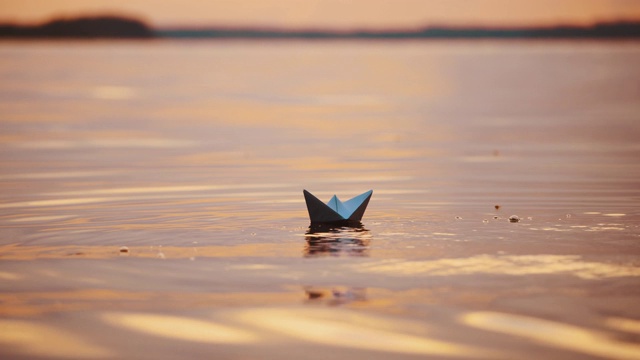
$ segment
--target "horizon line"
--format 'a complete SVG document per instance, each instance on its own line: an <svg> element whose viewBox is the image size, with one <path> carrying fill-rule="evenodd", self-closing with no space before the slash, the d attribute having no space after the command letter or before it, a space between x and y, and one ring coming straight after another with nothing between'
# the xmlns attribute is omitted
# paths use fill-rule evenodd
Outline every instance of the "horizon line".
<svg viewBox="0 0 640 360"><path fill-rule="evenodd" d="M600 24L623 23L640 23L640 17L623 17L594 19L588 22L578 21L534 22L520 24L456 22L439 21L390 26L363 25L345 26L317 25L291 26L273 24L221 23L207 23L201 22L197 24L158 24L148 20L145 16L132 13L117 11L103 11L101 12L88 12L73 14L58 14L39 21L23 21L19 19L7 19L0 18L0 25L6 26L33 27L41 26L55 21L97 18L118 18L132 20L143 24L153 30L191 30L210 29L251 30L262 31L305 32L310 31L344 33L353 32L397 32L418 31L430 28L463 29L476 29L499 30L552 28L562 27L589 28Z"/></svg>
<svg viewBox="0 0 640 360"><path fill-rule="evenodd" d="M24 25L0 23L0 38L118 38L125 37L164 38L233 38L282 39L293 38L316 39L406 39L429 38L613 38L640 38L640 20L625 20L598 22L588 25L574 25L562 24L542 26L495 26L425 25L418 27L390 29L386 28L370 29L296 28L256 26L226 26L214 25L198 27L171 27L161 28L153 27L136 17L108 14L80 17L60 17L38 25Z"/></svg>

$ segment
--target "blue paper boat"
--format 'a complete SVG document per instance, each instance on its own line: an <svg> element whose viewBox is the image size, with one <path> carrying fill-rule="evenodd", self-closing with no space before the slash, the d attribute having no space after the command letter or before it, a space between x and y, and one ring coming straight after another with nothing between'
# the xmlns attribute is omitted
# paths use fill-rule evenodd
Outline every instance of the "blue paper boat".
<svg viewBox="0 0 640 360"><path fill-rule="evenodd" d="M331 223L360 223L373 192L374 191L370 190L347 201L343 202L335 195L330 199L328 203L324 203L306 190L302 190L304 195L310 219L312 224Z"/></svg>

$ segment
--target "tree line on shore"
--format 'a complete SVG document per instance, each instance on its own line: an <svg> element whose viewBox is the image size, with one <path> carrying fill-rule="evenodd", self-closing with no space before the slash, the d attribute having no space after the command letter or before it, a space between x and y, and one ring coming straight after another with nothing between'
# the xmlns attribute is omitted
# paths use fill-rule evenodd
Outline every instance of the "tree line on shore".
<svg viewBox="0 0 640 360"><path fill-rule="evenodd" d="M561 25L546 27L460 27L438 26L407 30L357 30L351 31L319 30L307 30L260 28L207 27L194 29L186 28L156 29L137 19L128 17L108 16L97 16L55 19L39 25L0 24L0 38L9 39L58 39L65 38L88 39L141 39L164 38L227 38L284 39L412 39L463 38L467 39L502 38L559 38L627 39L640 38L640 21L625 21L598 23L588 26Z"/></svg>

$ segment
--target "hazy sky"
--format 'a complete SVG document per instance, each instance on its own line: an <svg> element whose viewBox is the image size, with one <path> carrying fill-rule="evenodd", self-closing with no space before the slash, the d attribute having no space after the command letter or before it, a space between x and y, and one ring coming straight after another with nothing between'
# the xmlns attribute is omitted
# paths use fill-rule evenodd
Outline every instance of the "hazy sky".
<svg viewBox="0 0 640 360"><path fill-rule="evenodd" d="M435 24L525 25L560 23L589 23L595 21L625 18L640 19L640 0L0 0L0 20L27 22L37 22L44 21L54 16L103 13L121 13L141 17L156 26L188 25L259 25L289 27L328 27L339 28L408 27Z"/></svg>

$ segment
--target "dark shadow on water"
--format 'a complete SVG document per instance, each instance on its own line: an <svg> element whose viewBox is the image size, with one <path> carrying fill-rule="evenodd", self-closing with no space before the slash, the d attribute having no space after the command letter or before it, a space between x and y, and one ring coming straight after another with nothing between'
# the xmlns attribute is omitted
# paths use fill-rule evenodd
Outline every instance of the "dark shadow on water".
<svg viewBox="0 0 640 360"><path fill-rule="evenodd" d="M305 303L310 304L322 304L330 306L337 306L347 304L354 302L363 302L367 300L366 288L356 287L341 287L325 288L308 286L304 288L306 298Z"/></svg>
<svg viewBox="0 0 640 360"><path fill-rule="evenodd" d="M314 224L310 225L305 235L306 243L304 253L304 257L343 256L368 256L371 239L370 232L360 223L349 226L342 226L320 225Z"/></svg>

